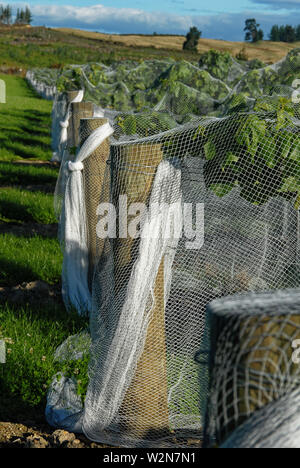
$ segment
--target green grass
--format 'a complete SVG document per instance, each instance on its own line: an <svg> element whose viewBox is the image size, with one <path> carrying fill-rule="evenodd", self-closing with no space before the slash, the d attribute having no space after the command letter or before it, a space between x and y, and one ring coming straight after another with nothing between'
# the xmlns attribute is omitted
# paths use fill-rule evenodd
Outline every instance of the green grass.
<svg viewBox="0 0 300 468"><path fill-rule="evenodd" d="M62 256L59 244L56 239L51 239L35 236L30 238L24 237L17 237L13 234L5 234L0 236L0 286L13 286L25 282L29 282L37 280L41 280L50 284L54 284L59 282L61 275Z"/></svg>
<svg viewBox="0 0 300 468"><path fill-rule="evenodd" d="M58 170L56 169L44 167L26 166L19 164L14 165L6 162L2 162L0 157L0 186L13 185L18 185L22 186L31 185L44 185L49 184L53 185L53 192L56 181L58 173Z"/></svg>
<svg viewBox="0 0 300 468"><path fill-rule="evenodd" d="M6 306L0 306L0 339L6 340L7 358L7 363L0 366L0 418L17 418L19 413L28 412L35 407L34 415L38 407L43 412L45 405L47 388L57 370L57 365L53 360L53 356L56 349L66 338L86 328L87 324L85 320L74 314L66 314L65 310L59 307L52 307L40 309L33 309L28 307L17 310Z"/></svg>
<svg viewBox="0 0 300 468"><path fill-rule="evenodd" d="M53 207L53 193L59 169L49 166L34 164L35 160L48 162L51 157L50 140L50 116L52 104L39 98L29 87L24 79L15 76L1 75L6 83L7 93L7 104L0 104L0 222L6 233L0 235L0 287L12 287L25 282L41 280L51 284L59 284L61 276L62 253L57 239L33 235L28 223L51 224L56 222ZM19 423L24 417L41 418L44 412L48 385L57 371L57 363L53 362L54 351L70 334L74 334L87 327L87 323L81 318L68 312L60 305L53 301L51 306L40 308L36 305L29 305L25 308L0 304L0 339L5 339L7 350L7 363L0 366L0 420L15 420ZM21 164L30 160L31 164Z"/></svg>
<svg viewBox="0 0 300 468"><path fill-rule="evenodd" d="M26 235L22 236L13 229L13 224L22 224L26 230L26 223L52 224L56 222L53 207L53 196L48 193L42 193L44 188L49 191L49 187L54 191L58 170L50 167L41 167L32 165L12 164L15 159L49 160L51 156L50 143L50 113L52 104L37 97L22 78L8 75L0 75L0 78L5 80L7 89L7 104L0 105L0 221L5 222L5 231L11 226L11 232L0 235L0 286L14 286L21 283L42 280L54 285L60 281L61 274L62 256L58 240L36 236Z"/></svg>
<svg viewBox="0 0 300 468"><path fill-rule="evenodd" d="M114 61L127 60L133 60L158 59L171 57L175 59L197 60L197 54L187 51L164 49L156 49L153 47L133 47L111 41L104 41L100 39L93 39L81 37L71 34L42 27L36 27L32 28L0 28L0 58L2 67L28 68L39 67L53 67L58 68L68 64L83 64L89 62L101 62L106 64L110 64Z"/></svg>
<svg viewBox="0 0 300 468"><path fill-rule="evenodd" d="M0 190L0 221L2 220L6 221L31 222L46 224L56 223L53 206L53 196L49 194L45 194L40 192L31 192L27 190L23 190L11 188Z"/></svg>
<svg viewBox="0 0 300 468"><path fill-rule="evenodd" d="M47 161L51 159L51 150L50 146L51 130L51 114L52 103L41 99L27 85L24 79L19 77L1 74L0 79L4 80L6 84L7 100L6 104L0 104L0 161L11 161L23 159L30 160L36 159L38 160Z"/></svg>

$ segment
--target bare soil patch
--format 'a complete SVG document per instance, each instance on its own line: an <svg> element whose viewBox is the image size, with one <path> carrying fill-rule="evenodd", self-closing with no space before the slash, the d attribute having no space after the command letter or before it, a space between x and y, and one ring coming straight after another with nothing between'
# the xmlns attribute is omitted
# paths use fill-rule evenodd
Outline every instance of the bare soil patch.
<svg viewBox="0 0 300 468"><path fill-rule="evenodd" d="M84 435L76 435L63 430L53 430L47 425L37 425L30 421L25 421L22 423L0 422L0 448L105 448L106 446L89 441Z"/></svg>

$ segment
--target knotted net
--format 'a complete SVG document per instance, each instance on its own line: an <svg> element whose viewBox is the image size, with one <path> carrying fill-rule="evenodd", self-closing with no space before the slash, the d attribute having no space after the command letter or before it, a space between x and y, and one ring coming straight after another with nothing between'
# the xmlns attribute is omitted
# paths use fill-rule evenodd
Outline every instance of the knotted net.
<svg viewBox="0 0 300 468"><path fill-rule="evenodd" d="M84 261L73 263L75 274L82 274L91 298L90 317L91 346L89 350L88 384L83 393L75 375L48 396L48 419L52 424L83 431L91 440L123 446L177 447L200 446L208 389L208 368L198 364L195 357L207 342L205 306L213 299L246 291L262 291L299 286L299 213L300 199L299 166L299 105L293 102L293 88L285 94L260 98L253 102L251 111L230 113L224 117L193 118L187 123L178 124L173 128L159 129L154 112L114 114L107 123L113 134L91 149L91 141L101 135L86 131L94 120L82 122L81 129L82 142L90 149L86 158L81 162L81 151L74 155L75 171L68 165L61 214L64 221L74 219L68 225L81 232L76 237L85 243ZM78 390L83 400L68 406L77 409L61 416L60 398L66 402L66 395L78 396ZM86 304L86 294L79 293L74 306ZM76 241L69 235L64 237L65 250ZM66 199L71 215L65 215Z"/></svg>
<svg viewBox="0 0 300 468"><path fill-rule="evenodd" d="M271 292L220 299L212 302L208 307L210 336L210 388L207 406L206 443L209 446L216 444L224 444L229 446L233 444L252 447L280 445L280 433L282 437L282 443L287 445L289 437L291 446L295 435L292 428L287 432L288 421L296 429L298 415L294 418L290 417L297 412L297 397L295 401L295 407L287 409L287 402L293 402L292 392L299 387L300 373L298 352L300 333L299 290L288 290ZM295 276L299 278L299 251L298 262L291 267ZM269 416L264 422L259 412ZM249 427L249 434L245 429Z"/></svg>

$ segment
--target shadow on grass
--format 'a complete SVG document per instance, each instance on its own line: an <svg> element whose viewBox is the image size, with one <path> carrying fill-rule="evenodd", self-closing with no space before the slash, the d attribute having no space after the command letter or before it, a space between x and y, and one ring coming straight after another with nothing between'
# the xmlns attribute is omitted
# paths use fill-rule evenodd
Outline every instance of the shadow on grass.
<svg viewBox="0 0 300 468"><path fill-rule="evenodd" d="M0 114L1 152L7 151L12 154L25 159L32 158L36 158L44 160L49 160L51 156L51 122L49 113L44 111L22 110L17 109L13 111L8 111L4 114Z"/></svg>
<svg viewBox="0 0 300 468"><path fill-rule="evenodd" d="M36 274L29 266L21 265L18 261L8 260L0 256L0 287L13 286L22 282L27 281L31 281L36 278Z"/></svg>
<svg viewBox="0 0 300 468"><path fill-rule="evenodd" d="M25 206L17 203L6 200L2 200L0 199L0 214L4 217L9 219L18 220L26 222L34 222L35 220L32 214L28 211L28 207ZM0 197L1 197L1 191L0 193Z"/></svg>
<svg viewBox="0 0 300 468"><path fill-rule="evenodd" d="M49 225L34 223L21 225L13 222L8 222L6 223L0 223L0 234L12 234L16 237L23 238L29 238L37 236L47 239L51 238L56 239L57 238L58 226L57 224L47 224Z"/></svg>
<svg viewBox="0 0 300 468"><path fill-rule="evenodd" d="M18 143L18 139L13 139L15 140L11 143L4 143L3 147L1 148L5 149L16 156L17 157L19 157L23 159L32 159L32 158L40 160L46 160L50 158L51 153L48 154L49 158L45 158L45 151L49 151L49 147L46 147L47 149L41 147L41 144L37 145L29 144L26 148L26 144L22 148L22 144L18 147L19 146L15 144Z"/></svg>
<svg viewBox="0 0 300 468"><path fill-rule="evenodd" d="M57 169L41 167L32 167L24 166L17 164L13 164L9 162L0 162L0 185L19 185L23 186L28 185L35 185L52 184L54 188L56 182L58 173Z"/></svg>
<svg viewBox="0 0 300 468"><path fill-rule="evenodd" d="M2 372L0 370L0 420L7 422L28 425L31 423L36 424L46 424L44 413L45 412L46 398L44 402L39 405L35 407L32 406L23 401L21 397L14 394L10 391L7 385L5 385L5 380L1 375Z"/></svg>

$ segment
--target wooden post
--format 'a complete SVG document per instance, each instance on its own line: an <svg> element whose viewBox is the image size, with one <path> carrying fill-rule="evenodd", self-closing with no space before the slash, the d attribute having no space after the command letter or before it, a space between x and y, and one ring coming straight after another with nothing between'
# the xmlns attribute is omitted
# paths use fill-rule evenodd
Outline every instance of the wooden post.
<svg viewBox="0 0 300 468"><path fill-rule="evenodd" d="M87 216L88 243L89 259L89 264L88 283L91 291L91 289L97 251L97 237L96 233L97 219L97 209L100 202L102 189L107 162L110 152L110 144L107 138L84 162L84 169L83 174L84 182L85 200ZM80 122L80 138L81 146L92 133L98 128L107 123L107 119L99 118L93 118L89 119L82 119Z"/></svg>
<svg viewBox="0 0 300 468"><path fill-rule="evenodd" d="M276 390L272 385L276 374L283 377L294 373L297 366L292 362L292 356L294 351L292 344L300 324L300 315L296 316L290 315L288 322L284 316L255 318L246 323L242 323L243 335L242 340L249 340L246 353L244 353L242 362L244 367L249 369L250 376L248 394L242 389L240 390L241 410L254 412L278 398ZM257 381L256 375L267 374L269 377L264 379L264 383ZM299 332L297 339L300 338Z"/></svg>
<svg viewBox="0 0 300 468"><path fill-rule="evenodd" d="M145 346L141 357L138 363L135 375L124 399L120 412L120 418L122 427L128 437L137 438L158 438L165 435L169 429L168 404L166 338L165 328L164 279L164 262L162 261L158 273L155 285L155 305L152 314L152 319L148 328ZM147 204L150 196L156 170L163 157L163 153L160 144L142 145L128 145L114 149L113 159L114 163L114 170L112 184L114 188L113 197L114 203L118 203L119 195L128 195L128 206L132 203L138 202ZM134 262L137 258L138 252L138 241L134 239L116 239L114 251L115 267L115 278L117 282L128 281ZM120 288L121 284L116 284L116 288ZM122 169L118 169L121 165Z"/></svg>
<svg viewBox="0 0 300 468"><path fill-rule="evenodd" d="M79 90L74 90L76 91L68 91L64 94L66 94L67 102L69 104L76 98L79 92Z"/></svg>
<svg viewBox="0 0 300 468"><path fill-rule="evenodd" d="M82 102L78 103L71 103L71 119L68 132L68 144L69 148L74 147L78 147L80 143L80 119L88 119L93 117L93 107L94 109L93 103L89 102Z"/></svg>
<svg viewBox="0 0 300 468"><path fill-rule="evenodd" d="M211 319L211 349L213 354L211 364L211 390L213 394L212 404L218 409L217 418L216 433L217 443L222 444L231 433L255 412L275 400L290 388L293 378L299 378L299 365L293 362L293 341L300 338L300 316L299 312L300 300L300 293L295 290L295 304L291 300L291 290L252 295L242 296L234 301L232 298L215 301L208 307ZM228 414L223 414L225 406Z"/></svg>

